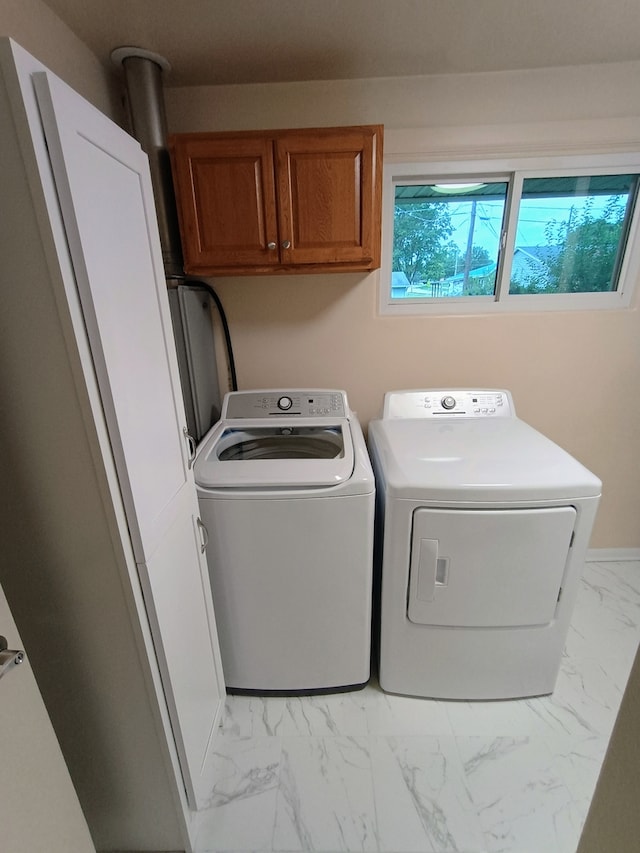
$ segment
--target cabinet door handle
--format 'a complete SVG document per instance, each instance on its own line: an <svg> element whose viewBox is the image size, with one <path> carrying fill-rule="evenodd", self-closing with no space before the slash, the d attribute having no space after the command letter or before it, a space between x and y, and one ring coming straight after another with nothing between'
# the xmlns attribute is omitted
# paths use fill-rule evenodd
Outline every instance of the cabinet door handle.
<svg viewBox="0 0 640 853"><path fill-rule="evenodd" d="M271 241L267 244L267 248L270 250L274 250L278 247L277 246L276 242Z"/></svg>
<svg viewBox="0 0 640 853"><path fill-rule="evenodd" d="M208 545L209 540L208 531L205 525L199 517L196 520L198 528L201 534L201 553L205 553Z"/></svg>
<svg viewBox="0 0 640 853"><path fill-rule="evenodd" d="M291 248L291 242L290 240L286 240L281 243L283 249L287 249Z"/></svg>
<svg viewBox="0 0 640 853"><path fill-rule="evenodd" d="M187 443L188 451L188 456L187 460L188 468L191 469L193 465L195 459L196 453L196 443L194 438L190 435L186 426L182 428L185 439Z"/></svg>

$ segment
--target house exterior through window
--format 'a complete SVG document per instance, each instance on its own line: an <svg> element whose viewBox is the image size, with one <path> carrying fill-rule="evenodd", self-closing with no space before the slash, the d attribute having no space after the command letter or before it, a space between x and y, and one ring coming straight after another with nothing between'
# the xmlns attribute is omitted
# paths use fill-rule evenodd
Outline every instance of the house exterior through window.
<svg viewBox="0 0 640 853"><path fill-rule="evenodd" d="M638 190L640 183L640 155L616 155L608 157L563 157L560 163L550 158L499 163L431 164L393 164L385 169L385 239L380 306L382 313L451 313L505 310L538 310L626 307L639 272L638 225Z"/></svg>

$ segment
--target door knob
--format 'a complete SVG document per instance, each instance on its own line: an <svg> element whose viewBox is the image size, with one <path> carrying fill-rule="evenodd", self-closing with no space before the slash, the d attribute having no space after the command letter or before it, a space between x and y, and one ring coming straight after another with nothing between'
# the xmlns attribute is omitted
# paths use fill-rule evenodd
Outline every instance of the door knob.
<svg viewBox="0 0 640 853"><path fill-rule="evenodd" d="M13 667L22 663L24 659L24 652L17 650L8 650L8 642L4 636L0 636L0 678Z"/></svg>
<svg viewBox="0 0 640 853"><path fill-rule="evenodd" d="M286 240L281 243L283 249L287 249L291 248L291 242L290 240Z"/></svg>

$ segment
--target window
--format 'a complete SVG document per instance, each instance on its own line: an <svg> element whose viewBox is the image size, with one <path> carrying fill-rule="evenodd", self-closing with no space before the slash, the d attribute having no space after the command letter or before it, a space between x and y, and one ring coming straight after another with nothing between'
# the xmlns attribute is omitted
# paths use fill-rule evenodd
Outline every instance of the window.
<svg viewBox="0 0 640 853"><path fill-rule="evenodd" d="M618 155L611 157L572 158L457 164L394 164L385 168L385 234L383 266L381 273L381 310L385 313L427 313L622 307L629 303L632 287L640 269L635 247L639 216L637 200L640 177L640 156Z"/></svg>

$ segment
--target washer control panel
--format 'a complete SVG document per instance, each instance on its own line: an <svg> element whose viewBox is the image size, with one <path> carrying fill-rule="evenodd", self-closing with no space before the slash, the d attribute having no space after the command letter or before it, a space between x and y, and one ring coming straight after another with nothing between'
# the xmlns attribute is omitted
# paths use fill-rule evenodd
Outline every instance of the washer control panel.
<svg viewBox="0 0 640 853"><path fill-rule="evenodd" d="M515 417L515 412L510 392L504 390L488 389L427 389L419 391L408 391L390 392L385 395L383 418L434 418L439 419L447 417L456 418L482 418Z"/></svg>
<svg viewBox="0 0 640 853"><path fill-rule="evenodd" d="M266 391L230 392L225 396L221 419L255 419L282 416L309 418L346 418L348 409L346 395L344 391L306 390L264 390Z"/></svg>

